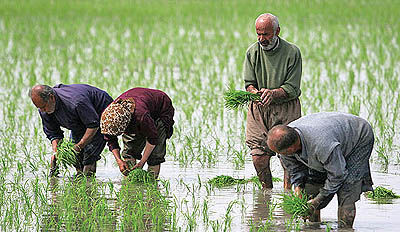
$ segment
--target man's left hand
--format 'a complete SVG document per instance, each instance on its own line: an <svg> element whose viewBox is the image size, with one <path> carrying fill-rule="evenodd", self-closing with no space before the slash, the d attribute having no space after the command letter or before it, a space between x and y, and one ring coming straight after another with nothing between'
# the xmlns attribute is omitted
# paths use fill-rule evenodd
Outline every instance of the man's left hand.
<svg viewBox="0 0 400 232"><path fill-rule="evenodd" d="M80 145L76 144L75 144L73 148L77 153L80 153L82 150L83 149Z"/></svg>
<svg viewBox="0 0 400 232"><path fill-rule="evenodd" d="M332 199L334 195L335 194L331 194L325 197L319 194L316 197L308 201L309 202L311 207L317 210L319 210L326 207Z"/></svg>
<svg viewBox="0 0 400 232"><path fill-rule="evenodd" d="M271 104L272 102L276 100L285 98L287 95L285 91L281 88L277 88L279 89L274 89L272 90L268 89L264 89L262 92L261 98L262 100L262 104L267 106Z"/></svg>
<svg viewBox="0 0 400 232"><path fill-rule="evenodd" d="M315 210L317 209L317 208L320 204L321 203L319 199L318 198L314 198L310 200L306 203L310 204L310 207Z"/></svg>
<svg viewBox="0 0 400 232"><path fill-rule="evenodd" d="M143 168L144 164L144 162L140 161L133 167L133 169L140 168L140 169Z"/></svg>

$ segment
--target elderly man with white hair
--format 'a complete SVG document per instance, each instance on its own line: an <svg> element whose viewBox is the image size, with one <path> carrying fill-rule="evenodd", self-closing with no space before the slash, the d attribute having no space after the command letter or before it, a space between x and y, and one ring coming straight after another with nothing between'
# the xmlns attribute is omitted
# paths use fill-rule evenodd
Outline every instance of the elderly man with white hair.
<svg viewBox="0 0 400 232"><path fill-rule="evenodd" d="M273 188L270 166L270 158L276 153L269 149L266 143L268 131L274 126L280 124L287 124L297 119L301 116L301 108L299 97L301 93L300 86L302 71L302 62L300 50L297 46L279 37L280 29L278 18L270 13L266 13L259 16L256 20L255 25L258 41L254 43L247 49L244 62L243 73L243 77L246 90L253 93L261 95L261 101L257 102L252 102L249 106L247 117L246 134L246 144L250 148L253 162L255 168L259 179L265 188ZM288 175L285 169L284 174L284 188L290 189L290 184L288 180Z"/></svg>

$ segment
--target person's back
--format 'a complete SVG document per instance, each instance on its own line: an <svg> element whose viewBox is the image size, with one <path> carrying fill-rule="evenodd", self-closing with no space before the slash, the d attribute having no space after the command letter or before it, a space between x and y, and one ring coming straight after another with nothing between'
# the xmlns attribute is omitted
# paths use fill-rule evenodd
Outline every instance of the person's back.
<svg viewBox="0 0 400 232"><path fill-rule="evenodd" d="M320 209L325 208L337 193L338 205L338 221L339 227L352 227L356 213L355 202L359 200L362 192L371 191L373 184L369 161L374 146L374 137L372 128L366 120L354 115L343 113L327 112L329 113L317 113L305 116L286 125L278 125L272 128L268 134L267 143L272 150L279 153L282 161L289 171L291 182L299 194L302 189L312 198L309 203L313 210L310 220L315 221L320 221Z"/></svg>
<svg viewBox="0 0 400 232"><path fill-rule="evenodd" d="M307 143L306 145L308 153L313 154L321 152L321 148L324 148L321 156L329 155L332 150L337 146L339 146L342 153L345 157L351 153L353 149L359 146L365 145L365 144L373 134L372 128L366 120L360 117L346 113L332 112L324 112L307 115L301 118L288 124L288 126L293 127L300 131L301 135Z"/></svg>
<svg viewBox="0 0 400 232"><path fill-rule="evenodd" d="M51 142L53 148L53 152L57 152L58 146L64 137L64 131L59 127L63 127L71 131L70 137L75 144L74 149L77 153L77 163L75 167L78 173L83 173L89 175L95 174L96 170L96 162L101 158L100 155L104 147L106 142L98 129L100 125L100 116L103 111L113 100L106 92L95 87L83 84L78 84L66 85L60 84L52 87L45 85L37 85L32 88L29 93L33 103L39 110L43 125L43 129L47 137ZM51 175L57 175L56 157L53 154L51 165Z"/></svg>

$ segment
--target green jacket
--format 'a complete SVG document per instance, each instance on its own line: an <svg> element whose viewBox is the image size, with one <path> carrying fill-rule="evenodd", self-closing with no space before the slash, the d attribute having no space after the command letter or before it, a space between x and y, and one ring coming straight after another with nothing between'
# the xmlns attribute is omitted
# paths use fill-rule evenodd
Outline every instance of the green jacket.
<svg viewBox="0 0 400 232"><path fill-rule="evenodd" d="M302 62L300 49L295 45L288 42L281 38L279 38L279 43L278 47L271 51L264 51L261 47L258 42L251 45L247 50L244 62L243 75L246 89L250 84L259 89L263 88L272 89L283 88L289 97L283 101L286 102L292 100L300 96L301 92L300 87L302 68Z"/></svg>

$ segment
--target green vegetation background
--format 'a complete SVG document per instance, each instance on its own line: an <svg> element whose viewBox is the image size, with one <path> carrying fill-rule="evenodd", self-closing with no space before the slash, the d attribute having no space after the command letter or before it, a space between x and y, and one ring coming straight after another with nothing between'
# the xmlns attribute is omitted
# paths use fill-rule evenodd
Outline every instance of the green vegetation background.
<svg viewBox="0 0 400 232"><path fill-rule="evenodd" d="M231 111L224 109L222 94L229 87L243 90L242 64L246 48L256 40L254 20L261 13L270 12L279 17L282 38L294 43L301 49L303 61L302 100L303 114L324 111L342 111L359 115L369 120L374 128L377 137L372 160L387 170L388 165L400 163L399 143L399 124L400 22L397 17L400 10L400 1L364 0L255 1L241 0L217 1L213 0L195 1L187 0L167 1L163 0L135 1L97 1L26 0L10 1L0 0L0 135L0 193L1 229L26 230L40 227L36 215L47 209L48 181L47 177L50 146L42 131L40 119L27 94L32 85L40 83L49 85L79 83L87 83L105 90L115 97L127 89L138 86L162 89L170 95L177 111L175 132L168 146L168 162L177 162L183 166L211 167L220 162L239 170L244 170L244 161L249 159L244 141L245 121L245 110ZM106 151L105 158L113 163L112 154ZM59 207L69 215L74 213ZM75 225L76 221L69 221L70 225ZM103 203L104 208L113 206Z"/></svg>

